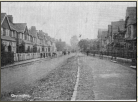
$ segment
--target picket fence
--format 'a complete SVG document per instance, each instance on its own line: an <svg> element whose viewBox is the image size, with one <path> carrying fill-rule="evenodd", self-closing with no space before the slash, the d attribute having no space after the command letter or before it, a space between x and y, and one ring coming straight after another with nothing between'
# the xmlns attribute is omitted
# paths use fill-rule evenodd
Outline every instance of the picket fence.
<svg viewBox="0 0 138 102"><path fill-rule="evenodd" d="M23 61L26 60L39 58L43 57L47 57L51 55L51 53L15 53L14 56L14 60L15 62L19 61ZM57 56L63 55L62 54L62 52L57 52Z"/></svg>

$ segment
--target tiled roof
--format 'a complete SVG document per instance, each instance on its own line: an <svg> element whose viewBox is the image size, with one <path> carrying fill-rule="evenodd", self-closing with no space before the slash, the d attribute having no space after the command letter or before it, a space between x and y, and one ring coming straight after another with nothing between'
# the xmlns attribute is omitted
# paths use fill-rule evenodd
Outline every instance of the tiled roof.
<svg viewBox="0 0 138 102"><path fill-rule="evenodd" d="M42 30L38 30L40 31L37 33L38 38L40 39L44 39L44 32Z"/></svg>
<svg viewBox="0 0 138 102"><path fill-rule="evenodd" d="M6 13L1 13L1 23L2 23L6 15Z"/></svg>
<svg viewBox="0 0 138 102"><path fill-rule="evenodd" d="M10 26L11 31L12 30L16 30L15 29L14 25L10 22L9 23L9 19L7 15L5 14L7 13L1 13L1 24L3 22L5 17L6 17Z"/></svg>
<svg viewBox="0 0 138 102"><path fill-rule="evenodd" d="M9 23L12 30L16 30L17 32L17 30L14 24L10 22Z"/></svg>
<svg viewBox="0 0 138 102"><path fill-rule="evenodd" d="M27 25L26 23L13 23L15 24L11 24L13 28L19 32L23 32L22 33L24 32Z"/></svg>
<svg viewBox="0 0 138 102"><path fill-rule="evenodd" d="M31 29L29 29L30 36L31 34L33 37L37 37L37 31L35 26L32 26Z"/></svg>
<svg viewBox="0 0 138 102"><path fill-rule="evenodd" d="M125 22L126 21L123 20L119 21L111 22L112 26L112 32L114 33L118 33L119 29L121 31L123 31L125 30Z"/></svg>
<svg viewBox="0 0 138 102"><path fill-rule="evenodd" d="M128 7L126 13L126 18L129 17L127 24L127 25L136 23L137 19L136 16L137 12L136 11L136 7Z"/></svg>
<svg viewBox="0 0 138 102"><path fill-rule="evenodd" d="M8 36L1 36L1 39L11 41L17 41L15 39Z"/></svg>

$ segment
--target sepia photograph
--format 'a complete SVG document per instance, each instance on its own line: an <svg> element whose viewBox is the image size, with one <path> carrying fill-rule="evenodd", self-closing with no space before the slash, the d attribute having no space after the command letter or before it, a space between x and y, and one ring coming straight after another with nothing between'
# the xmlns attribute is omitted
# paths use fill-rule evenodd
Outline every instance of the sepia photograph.
<svg viewBox="0 0 138 102"><path fill-rule="evenodd" d="M136 101L137 99L137 1L27 1L1 1L1 97L0 101Z"/></svg>

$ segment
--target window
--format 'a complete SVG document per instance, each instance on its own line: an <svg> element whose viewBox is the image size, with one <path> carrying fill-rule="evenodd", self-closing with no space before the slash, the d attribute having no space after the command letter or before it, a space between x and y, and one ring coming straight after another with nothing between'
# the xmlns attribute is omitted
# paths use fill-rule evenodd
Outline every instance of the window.
<svg viewBox="0 0 138 102"><path fill-rule="evenodd" d="M13 36L15 39L15 31L13 31Z"/></svg>
<svg viewBox="0 0 138 102"><path fill-rule="evenodd" d="M13 35L13 31L10 31L10 37L15 37Z"/></svg>
<svg viewBox="0 0 138 102"><path fill-rule="evenodd" d="M27 35L27 40L29 40L29 35Z"/></svg>
<svg viewBox="0 0 138 102"><path fill-rule="evenodd" d="M6 36L6 29L3 28L3 36Z"/></svg>
<svg viewBox="0 0 138 102"><path fill-rule="evenodd" d="M1 28L1 35L3 35L3 28Z"/></svg>
<svg viewBox="0 0 138 102"><path fill-rule="evenodd" d="M48 52L50 52L50 46L48 49Z"/></svg>
<svg viewBox="0 0 138 102"><path fill-rule="evenodd" d="M25 33L24 37L25 35L25 40L27 40L27 35Z"/></svg>
<svg viewBox="0 0 138 102"><path fill-rule="evenodd" d="M19 36L20 39L22 39L22 33L20 33Z"/></svg>
<svg viewBox="0 0 138 102"><path fill-rule="evenodd" d="M17 33L18 32L14 31L14 37L17 38Z"/></svg>
<svg viewBox="0 0 138 102"><path fill-rule="evenodd" d="M6 29L6 36L9 36L9 31L10 30Z"/></svg>
<svg viewBox="0 0 138 102"><path fill-rule="evenodd" d="M12 37L14 37L14 34L13 36L14 32L13 30L11 33Z"/></svg>
<svg viewBox="0 0 138 102"><path fill-rule="evenodd" d="M22 40L23 38L23 34L21 34Z"/></svg>
<svg viewBox="0 0 138 102"><path fill-rule="evenodd" d="M23 37L22 35L24 41L25 38L24 33L23 35L22 33Z"/></svg>
<svg viewBox="0 0 138 102"><path fill-rule="evenodd" d="M12 37L11 31L9 31L9 36Z"/></svg>

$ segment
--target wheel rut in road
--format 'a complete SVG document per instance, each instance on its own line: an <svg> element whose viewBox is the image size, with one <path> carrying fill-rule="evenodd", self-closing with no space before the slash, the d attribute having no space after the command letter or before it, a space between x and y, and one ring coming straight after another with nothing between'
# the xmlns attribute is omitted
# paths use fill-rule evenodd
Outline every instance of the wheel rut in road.
<svg viewBox="0 0 138 102"><path fill-rule="evenodd" d="M76 100L94 100L95 96L93 90L94 82L93 77L92 73L91 75L92 69L87 65L86 61L85 63L84 61L86 57L81 55L80 57L79 55L80 67L79 65L80 69L80 73L79 82L77 90L77 95Z"/></svg>

